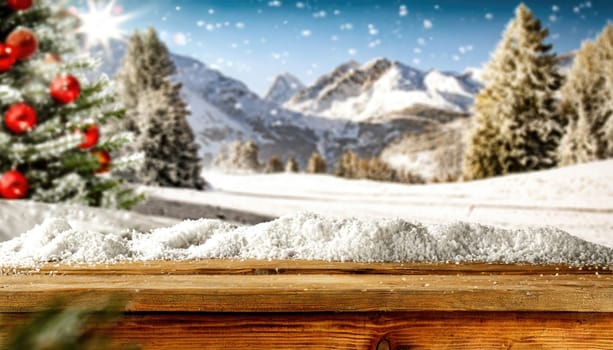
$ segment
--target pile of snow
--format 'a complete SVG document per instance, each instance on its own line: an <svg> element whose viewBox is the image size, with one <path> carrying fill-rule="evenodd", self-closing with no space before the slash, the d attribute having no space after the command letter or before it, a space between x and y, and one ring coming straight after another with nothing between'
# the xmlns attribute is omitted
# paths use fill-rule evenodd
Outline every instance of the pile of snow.
<svg viewBox="0 0 613 350"><path fill-rule="evenodd" d="M173 225L179 221L172 219L143 215L126 211L92 208L75 205L61 204L48 204L29 201L12 201L0 200L0 242L13 238L17 235L31 229L36 225L44 222L48 219L61 218L73 228L79 230L95 230L99 232L114 232L128 228L143 231L147 231L155 228Z"/></svg>
<svg viewBox="0 0 613 350"><path fill-rule="evenodd" d="M81 263L110 263L127 260L226 258L239 259L295 259L370 262L483 262L597 265L610 264L613 260L613 249L584 241L554 228L540 228L509 230L476 224L460 223L441 225L429 225L397 219L330 218L310 213L301 213L254 226L238 226L215 220L185 221L174 226L156 229L149 233L130 231L107 233L75 229L64 218L50 219L12 240L0 244L1 267L32 266L48 262Z"/></svg>
<svg viewBox="0 0 613 350"><path fill-rule="evenodd" d="M161 188L144 188L150 197L174 201L178 200L194 205L223 208L270 217L284 216L306 211L342 217L356 217L373 218L398 217L406 220L432 224L441 224L458 221L478 223L511 229L517 229L535 226L553 226L580 238L613 248L613 160L609 160L536 172L511 175L472 182L422 185L412 185L361 180L352 180L325 175L297 174L273 174L231 175L207 171L205 177L214 190L205 192L181 189Z"/></svg>

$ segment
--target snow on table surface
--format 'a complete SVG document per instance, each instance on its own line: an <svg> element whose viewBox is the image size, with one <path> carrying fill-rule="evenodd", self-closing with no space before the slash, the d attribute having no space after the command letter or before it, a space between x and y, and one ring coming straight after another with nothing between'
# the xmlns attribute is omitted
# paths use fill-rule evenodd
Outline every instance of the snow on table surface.
<svg viewBox="0 0 613 350"><path fill-rule="evenodd" d="M170 227L156 229L148 233L129 231L107 233L73 228L65 219L49 219L20 236L0 244L0 267L34 266L48 262L81 263L109 263L132 260L231 258L236 259L291 259L369 262L449 262L482 262L593 265L607 265L613 262L613 249L584 241L554 228L541 228L510 230L475 224L461 223L442 225L429 225L397 219L332 218L310 213L302 213L277 219L273 221L252 226L238 226L218 220L204 219L183 222Z"/></svg>
<svg viewBox="0 0 613 350"><path fill-rule="evenodd" d="M306 211L342 217L367 217L374 218L395 217L427 223L445 223L457 221L474 222L509 228L523 228L535 226L554 226L586 240L613 247L613 160L609 160L533 173L519 174L465 183L417 185L396 184L363 180L349 180L326 175L288 174L254 175L231 175L205 171L204 176L215 190L207 192L162 188L143 188L152 196L166 199L233 209L265 216L276 217Z"/></svg>

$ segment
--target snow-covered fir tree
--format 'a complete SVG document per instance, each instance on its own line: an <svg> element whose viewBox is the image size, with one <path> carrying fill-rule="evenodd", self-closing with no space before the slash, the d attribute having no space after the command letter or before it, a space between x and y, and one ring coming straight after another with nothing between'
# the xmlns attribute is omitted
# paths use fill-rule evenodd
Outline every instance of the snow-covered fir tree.
<svg viewBox="0 0 613 350"><path fill-rule="evenodd" d="M152 185L174 187L203 188L204 182L201 176L201 161L198 155L198 149L193 132L187 121L188 109L180 94L181 86L171 81L171 76L176 70L165 45L157 36L156 31L150 28L143 33L135 32L132 36L118 79L122 87L126 107L132 117L128 127L138 135L134 148L145 153L144 163L140 169L125 175L132 181Z"/></svg>
<svg viewBox="0 0 613 350"><path fill-rule="evenodd" d="M201 176L201 161L198 155L198 147L195 141L194 135L187 121L188 110L180 95L181 86L166 79L158 88L145 91L140 95L137 110L138 115L142 120L141 129L135 145L138 150L144 152L144 164L137 170L136 178L139 182L149 185L168 187L180 187L204 189L204 181Z"/></svg>
<svg viewBox="0 0 613 350"><path fill-rule="evenodd" d="M310 173L315 174L326 173L327 171L327 165L325 159L321 156L319 152L313 152L308 161L307 168L307 172Z"/></svg>
<svg viewBox="0 0 613 350"><path fill-rule="evenodd" d="M259 147L255 142L250 140L246 142L241 146L240 150L239 167L242 169L252 171L259 171L262 166L259 161Z"/></svg>
<svg viewBox="0 0 613 350"><path fill-rule="evenodd" d="M225 171L230 172L258 172L265 170L259 160L259 147L255 142L251 141L242 142L238 140L222 148L215 162L215 165Z"/></svg>
<svg viewBox="0 0 613 350"><path fill-rule="evenodd" d="M274 155L268 160L268 161L266 165L265 172L268 173L277 173L282 172L284 171L284 167L282 162L278 156Z"/></svg>
<svg viewBox="0 0 613 350"><path fill-rule="evenodd" d="M476 98L475 107L475 124L471 134L465 159L464 179L475 179L516 172L545 169L556 165L558 145L563 131L563 122L557 107L556 93L561 86L562 78L558 71L558 60L556 55L551 52L551 46L544 43L549 32L523 3L516 10L516 15L507 28L484 74L485 87Z"/></svg>
<svg viewBox="0 0 613 350"><path fill-rule="evenodd" d="M141 129L138 115L136 112L141 94L149 90L155 90L160 89L162 85L170 76L176 72L176 68L171 59L170 54L165 44L159 40L156 32L153 28L149 28L143 32L135 31L130 38L125 56L124 56L120 70L116 78L122 91L121 97L128 116L126 122L128 129L138 134Z"/></svg>
<svg viewBox="0 0 613 350"><path fill-rule="evenodd" d="M0 199L27 198L47 202L68 202L96 206L128 208L140 198L111 176L110 172L134 163L138 155L116 158L116 149L132 139L129 133L109 134L104 126L109 120L123 117L123 110L115 100L115 90L106 77L89 82L84 76L95 68L91 61L73 58L77 47L77 39L73 34L78 26L78 19L53 1L19 2L0 2L0 112L3 120L0 129Z"/></svg>
<svg viewBox="0 0 613 350"><path fill-rule="evenodd" d="M568 121L566 132L561 142L559 152L561 165L567 165L605 159L613 157L613 24L608 24L595 42L585 42L577 54L573 66L561 91L562 98L561 107L562 114Z"/></svg>
<svg viewBox="0 0 613 350"><path fill-rule="evenodd" d="M296 157L289 157L286 163L285 170L286 172L291 173L297 173L299 170L299 166L297 160L294 158Z"/></svg>

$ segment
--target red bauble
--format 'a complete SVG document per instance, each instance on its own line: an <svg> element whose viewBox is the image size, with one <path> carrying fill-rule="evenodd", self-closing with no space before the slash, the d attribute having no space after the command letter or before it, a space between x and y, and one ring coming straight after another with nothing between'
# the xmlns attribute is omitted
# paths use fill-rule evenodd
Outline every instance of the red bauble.
<svg viewBox="0 0 613 350"><path fill-rule="evenodd" d="M6 0L8 7L15 11L25 10L29 9L32 5L32 0Z"/></svg>
<svg viewBox="0 0 613 350"><path fill-rule="evenodd" d="M59 63L62 61L60 57L56 55L51 53L47 53L45 56L44 61L46 63L52 64Z"/></svg>
<svg viewBox="0 0 613 350"><path fill-rule="evenodd" d="M67 104L73 102L77 100L80 94L81 90L79 81L75 77L71 75L64 75L56 77L51 83L50 88L50 93L52 98L57 102L61 104Z"/></svg>
<svg viewBox="0 0 613 350"><path fill-rule="evenodd" d="M0 74L8 71L12 68L15 63L17 59L15 51L12 46L0 43Z"/></svg>
<svg viewBox="0 0 613 350"><path fill-rule="evenodd" d="M99 140L100 135L100 131L97 125L90 125L83 131L77 130L75 131L82 134L83 138L83 142L78 146L82 150L86 150L91 148L97 145Z"/></svg>
<svg viewBox="0 0 613 350"><path fill-rule="evenodd" d="M14 48L16 56L18 60L23 60L28 58L33 55L36 51L38 46L38 41L34 33L29 30L24 28L20 28L12 32L6 39L6 43Z"/></svg>
<svg viewBox="0 0 613 350"><path fill-rule="evenodd" d="M7 129L16 134L22 134L32 129L36 126L37 120L37 115L35 110L29 105L25 103L17 103L10 106L4 116L4 122Z"/></svg>
<svg viewBox="0 0 613 350"><path fill-rule="evenodd" d="M27 180L23 174L16 170L12 170L3 174L0 180L0 196L5 199L18 199L25 198L27 195L29 185Z"/></svg>
<svg viewBox="0 0 613 350"><path fill-rule="evenodd" d="M106 151L102 150L97 150L99 151L93 151L92 154L93 155L97 158L99 165L99 169L95 172L100 173L105 173L109 171L110 169L111 162L111 158L110 154Z"/></svg>

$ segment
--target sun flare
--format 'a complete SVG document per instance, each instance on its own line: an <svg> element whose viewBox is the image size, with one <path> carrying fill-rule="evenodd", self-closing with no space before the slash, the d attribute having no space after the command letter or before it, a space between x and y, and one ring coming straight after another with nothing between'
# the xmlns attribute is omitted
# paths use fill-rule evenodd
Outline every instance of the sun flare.
<svg viewBox="0 0 613 350"><path fill-rule="evenodd" d="M126 33L120 28L121 24L131 18L132 16L128 14L121 14L122 8L116 5L116 1L114 0L105 3L93 0L88 0L88 8L87 12L81 13L79 17L81 21L81 25L77 32L84 34L86 48L90 48L95 46L102 45L105 49L109 49L111 40L120 40Z"/></svg>

